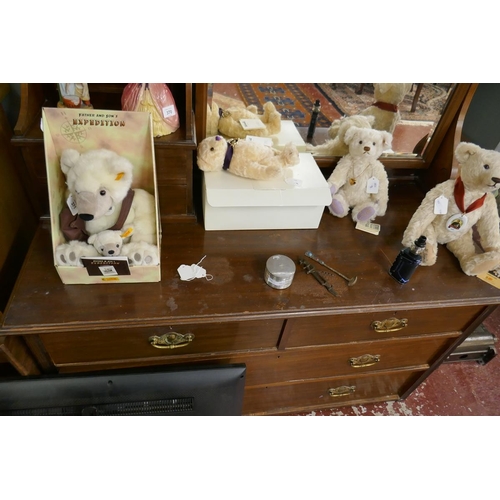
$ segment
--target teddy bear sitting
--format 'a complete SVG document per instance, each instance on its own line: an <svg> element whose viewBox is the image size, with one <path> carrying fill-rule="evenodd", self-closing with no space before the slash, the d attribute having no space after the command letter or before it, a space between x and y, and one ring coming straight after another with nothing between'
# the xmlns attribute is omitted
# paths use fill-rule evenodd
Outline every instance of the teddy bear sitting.
<svg viewBox="0 0 500 500"><path fill-rule="evenodd" d="M389 132L352 126L345 134L344 139L349 148L349 153L341 158L328 180L332 197L332 202L328 210L337 217L345 217L352 208L352 219L356 222L367 222L372 220L377 216L385 215L388 202L388 179L386 171L383 165L378 159L385 149L391 146L392 136Z"/></svg>
<svg viewBox="0 0 500 500"><path fill-rule="evenodd" d="M216 103L212 103L212 109L208 108L207 125L207 136L215 135L219 133L229 138L239 138L243 139L250 135L260 137L267 137L278 134L281 130L281 115L276 109L273 103L269 101L264 104L262 115L257 113L257 108L254 104L247 107L234 106L221 111ZM248 129L244 129L240 120L258 120L262 128Z"/></svg>
<svg viewBox="0 0 500 500"><path fill-rule="evenodd" d="M292 167L301 161L296 146L292 143L287 144L283 150L279 151L269 146L256 142L241 140L227 140L220 136L206 137L198 146L197 155L197 164L201 171L210 172L226 170L235 175L246 178L258 180L266 180L276 178L284 174L287 167Z"/></svg>
<svg viewBox="0 0 500 500"><path fill-rule="evenodd" d="M126 158L106 149L91 150L81 154L74 149L67 149L62 152L60 163L61 169L66 176L67 191L73 207L65 206L60 215L61 231L69 243L60 245L56 249L56 261L65 265L79 265L79 258L83 256L94 256L95 248L87 242L88 237L105 230L120 230L125 226L133 225L134 231L130 241L144 246L144 252L150 252L148 245L156 245L157 240L156 229L156 213L154 196L143 189L132 189L133 166ZM71 243L78 240L79 244Z"/></svg>
<svg viewBox="0 0 500 500"><path fill-rule="evenodd" d="M87 242L95 248L99 255L109 257L113 257L121 255L127 256L127 259L130 265L146 265L150 266L159 264L158 250L156 245L152 245L142 242L128 243L134 228L130 227L124 231L116 230L106 230L90 236Z"/></svg>
<svg viewBox="0 0 500 500"><path fill-rule="evenodd" d="M451 179L439 184L429 191L411 219L404 233L402 243L409 247L419 236L424 235L427 239L426 247L422 255L422 265L431 266L437 261L438 244L444 244L457 258L464 273L471 276L490 271L500 266L500 238L498 209L493 192L500 188L500 152L483 149L473 143L461 142L454 152L459 164L459 174L456 180ZM483 251L477 251L473 236L473 226L476 226L479 237L479 243Z"/></svg>
<svg viewBox="0 0 500 500"><path fill-rule="evenodd" d="M371 128L376 117L370 116L354 115L352 116L346 116L340 119L334 120L328 130L329 139L320 145L314 146L310 144L306 144L306 150L312 152L313 154L337 156L343 156L349 153L349 148L345 141L345 134L352 126L356 126L359 128Z"/></svg>
<svg viewBox="0 0 500 500"><path fill-rule="evenodd" d="M376 102L358 114L362 115L375 117L372 126L374 129L386 131L392 134L401 118L400 112L398 107L404 99L406 95L411 89L412 84L406 83L374 83L374 95Z"/></svg>

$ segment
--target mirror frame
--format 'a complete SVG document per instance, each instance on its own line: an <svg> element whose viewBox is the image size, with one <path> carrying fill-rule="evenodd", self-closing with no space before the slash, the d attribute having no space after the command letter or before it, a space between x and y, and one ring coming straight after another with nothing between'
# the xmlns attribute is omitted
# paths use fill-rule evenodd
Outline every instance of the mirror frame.
<svg viewBox="0 0 500 500"><path fill-rule="evenodd" d="M424 170L432 166L438 155L443 145L449 143L449 135L452 134L452 143L451 147L453 152L456 142L456 138L461 136L461 129L463 125L463 117L459 120L462 107L465 101L469 102L478 84L468 83L455 83L451 91L440 118L431 137L427 141L423 148L421 155L406 153L397 153L381 157L381 162L389 169L401 169ZM208 94L208 83L196 84L195 95L196 130L199 141L203 140L206 136L206 129ZM314 156L319 168L330 168L336 165L341 157L327 156ZM451 173L451 163L449 169Z"/></svg>

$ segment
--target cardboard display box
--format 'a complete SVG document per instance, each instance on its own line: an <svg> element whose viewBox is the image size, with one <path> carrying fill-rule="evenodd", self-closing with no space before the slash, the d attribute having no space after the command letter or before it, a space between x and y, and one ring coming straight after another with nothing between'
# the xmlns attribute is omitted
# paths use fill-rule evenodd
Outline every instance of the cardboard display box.
<svg viewBox="0 0 500 500"><path fill-rule="evenodd" d="M42 108L42 123L49 195L51 228L53 251L66 240L61 231L60 214L67 202L66 181L65 176L60 167L60 158L63 150L69 148L74 149L81 153L94 149L104 148L109 149L129 160L134 167L132 189L141 188L147 191L155 197L157 238L156 244L160 255L161 243L161 230L158 207L158 197L151 116L145 112L130 112L87 109ZM66 266L58 265L54 254L54 264L61 279L65 284L79 284L157 282L161 279L160 265L147 266L147 265L134 266L117 259L116 267L104 266L102 275L96 271L96 265L91 273L86 267Z"/></svg>
<svg viewBox="0 0 500 500"><path fill-rule="evenodd" d="M318 228L325 207L331 203L331 195L327 182L311 154L307 153L300 153L300 163L293 168L293 178L263 181L258 181L239 177L225 171L203 173L203 201L205 230L287 229L314 229Z"/></svg>

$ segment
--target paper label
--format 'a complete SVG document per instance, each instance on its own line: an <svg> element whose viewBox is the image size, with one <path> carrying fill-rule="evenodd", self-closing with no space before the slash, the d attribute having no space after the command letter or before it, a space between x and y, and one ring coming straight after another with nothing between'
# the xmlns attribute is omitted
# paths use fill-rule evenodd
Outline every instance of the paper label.
<svg viewBox="0 0 500 500"><path fill-rule="evenodd" d="M168 118L176 115L175 107L174 105L170 105L162 108L163 117L166 118Z"/></svg>
<svg viewBox="0 0 500 500"><path fill-rule="evenodd" d="M375 177L371 177L368 181L367 183L366 192L370 194L374 194L378 193L379 189L379 180Z"/></svg>
<svg viewBox="0 0 500 500"><path fill-rule="evenodd" d="M437 198L436 199L434 203L434 214L440 215L441 214L446 214L448 210L448 199L444 196L442 195Z"/></svg>
<svg viewBox="0 0 500 500"><path fill-rule="evenodd" d="M264 129L266 128L263 122L259 119L240 119L240 123L243 129L245 130L249 130Z"/></svg>
<svg viewBox="0 0 500 500"><path fill-rule="evenodd" d="M71 194L70 194L67 199L66 201L67 205L70 210L72 215L74 216L78 213L77 209L76 202Z"/></svg>
<svg viewBox="0 0 500 500"><path fill-rule="evenodd" d="M362 231L367 232L371 234L378 235L380 231L381 226L378 224L369 222L361 223L363 222L358 222L355 228Z"/></svg>
<svg viewBox="0 0 500 500"><path fill-rule="evenodd" d="M82 257L81 260L84 266L87 270L89 276L107 276L130 275L130 269L128 264L128 260L126 256L117 256L112 258L106 257Z"/></svg>
<svg viewBox="0 0 500 500"><path fill-rule="evenodd" d="M495 270L484 273L477 275L477 279L478 278L483 281L490 284L495 287L495 288L500 289L500 272Z"/></svg>
<svg viewBox="0 0 500 500"><path fill-rule="evenodd" d="M259 143L268 146L272 147L273 146L273 142L271 138L269 137L260 137L248 135L245 140L249 142Z"/></svg>

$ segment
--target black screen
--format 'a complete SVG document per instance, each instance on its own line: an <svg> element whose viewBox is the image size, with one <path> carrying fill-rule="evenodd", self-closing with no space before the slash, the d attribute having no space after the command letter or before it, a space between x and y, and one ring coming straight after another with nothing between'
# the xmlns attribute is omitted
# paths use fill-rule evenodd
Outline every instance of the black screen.
<svg viewBox="0 0 500 500"><path fill-rule="evenodd" d="M246 368L244 364L219 366L174 368L157 370L117 372L113 371L73 376L63 375L32 378L20 378L7 380L0 382L0 415L165 415L194 416L241 415L245 382Z"/></svg>

